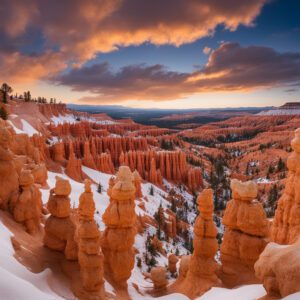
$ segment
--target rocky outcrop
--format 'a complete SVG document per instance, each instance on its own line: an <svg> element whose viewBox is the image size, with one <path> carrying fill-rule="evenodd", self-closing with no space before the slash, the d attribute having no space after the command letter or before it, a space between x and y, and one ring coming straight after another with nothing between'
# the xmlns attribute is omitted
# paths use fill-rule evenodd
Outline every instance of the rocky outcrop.
<svg viewBox="0 0 300 300"><path fill-rule="evenodd" d="M73 144L71 141L69 144L69 153L67 165L65 171L68 176L76 181L81 182L83 181L84 177L82 170L82 167L81 160L76 158L74 151Z"/></svg>
<svg viewBox="0 0 300 300"><path fill-rule="evenodd" d="M37 232L40 228L40 225L42 213L42 206L41 193L38 188L34 184L34 178L30 171L31 170L22 170L19 178L19 182L21 190L21 193L15 205L13 214L14 218L17 222L21 223L25 226L28 233L33 234Z"/></svg>
<svg viewBox="0 0 300 300"><path fill-rule="evenodd" d="M50 150L51 156L52 159L56 162L60 163L65 164L66 161L65 156L65 150L64 143L60 142L58 142L52 146Z"/></svg>
<svg viewBox="0 0 300 300"><path fill-rule="evenodd" d="M275 243L269 243L261 254L258 260L255 264L255 274L263 283L265 290L266 288L268 299L281 299L289 295L300 291L300 238L294 244L287 246L282 246Z"/></svg>
<svg viewBox="0 0 300 300"><path fill-rule="evenodd" d="M5 210L10 209L11 212L13 212L14 205L17 200L19 192L19 188L18 175L14 162L14 158L13 154L10 150L9 147L12 141L12 136L9 130L5 125L5 123L0 122L0 176L1 180L0 189L0 208Z"/></svg>
<svg viewBox="0 0 300 300"><path fill-rule="evenodd" d="M132 171L137 170L141 176L143 178L157 185L161 185L163 177L170 181L178 183L186 183L188 187L191 191L195 191L199 189L199 187L203 185L203 182L200 168L193 168L187 165L185 152L179 151L165 151L155 152L151 150L146 152L138 151L121 152L119 159L120 163L129 166Z"/></svg>
<svg viewBox="0 0 300 300"><path fill-rule="evenodd" d="M218 269L218 265L214 258L218 249L218 243L216 238L217 234L217 230L212 217L214 207L213 204L213 193L211 189L204 189L197 199L198 209L200 213L196 220L194 228L194 238L193 243L194 251L190 259L188 270L185 277L182 280L177 291L183 293L193 299L203 294L213 286L217 286L221 283L216 274Z"/></svg>
<svg viewBox="0 0 300 300"><path fill-rule="evenodd" d="M133 173L135 189L136 189L135 197L139 199L143 197L142 191L141 188L141 183L142 179L137 170L136 169Z"/></svg>
<svg viewBox="0 0 300 300"><path fill-rule="evenodd" d="M157 292L161 292L165 290L168 284L168 281L166 275L166 268L161 266L157 267L153 267L150 272L150 276L152 281L154 285L154 291Z"/></svg>
<svg viewBox="0 0 300 300"><path fill-rule="evenodd" d="M77 238L79 251L78 254L78 260L80 267L80 273L83 287L87 294L84 298L89 299L99 299L97 300L105 299L103 272L103 256L100 245L100 232L94 219L95 205L90 185L91 185L91 180L85 180L85 191L81 195L79 201L78 213L79 217L79 223L77 231Z"/></svg>
<svg viewBox="0 0 300 300"><path fill-rule="evenodd" d="M287 161L288 175L284 191L281 197L278 201L277 207L276 211L271 232L271 239L275 242L281 244L290 244L296 241L296 240L300 235L300 128L295 131L295 137L291 143L292 148L294 151L289 157Z"/></svg>
<svg viewBox="0 0 300 300"><path fill-rule="evenodd" d="M267 238L269 234L269 224L264 210L261 204L255 199L257 195L257 186L254 182L250 181L244 183L233 178L231 185L233 199L228 202L226 208L222 222L226 227L225 232L221 246L222 279L228 286L235 286L244 283L254 283L257 281L254 275L254 264L265 247L267 243Z"/></svg>
<svg viewBox="0 0 300 300"><path fill-rule="evenodd" d="M76 225L72 219L71 214L70 200L69 195L71 191L71 187L69 181L66 180L57 176L56 179L56 184L54 188L50 190L50 194L49 199L47 205L50 215L46 221L45 226L44 245L50 249L58 251L64 252L66 259L71 260L76 260L78 251L76 241L75 243L74 237L76 229Z"/></svg>
<svg viewBox="0 0 300 300"><path fill-rule="evenodd" d="M168 257L168 269L171 274L174 275L176 274L177 270L176 263L177 265L178 260L177 256L174 254L170 254Z"/></svg>
<svg viewBox="0 0 300 300"><path fill-rule="evenodd" d="M83 152L84 154L82 162L85 166L90 167L88 168L96 169L96 165L93 157L90 151L90 146L88 141L87 140L84 144Z"/></svg>
<svg viewBox="0 0 300 300"><path fill-rule="evenodd" d="M121 166L118 171L116 180L114 185L110 192L110 203L103 215L103 220L106 226L102 241L102 248L104 255L104 265L106 277L114 284L122 288L126 288L128 279L134 266L134 258L135 254L133 247L136 232L135 223L136 219L135 208L135 195L134 178L130 170L127 166Z"/></svg>

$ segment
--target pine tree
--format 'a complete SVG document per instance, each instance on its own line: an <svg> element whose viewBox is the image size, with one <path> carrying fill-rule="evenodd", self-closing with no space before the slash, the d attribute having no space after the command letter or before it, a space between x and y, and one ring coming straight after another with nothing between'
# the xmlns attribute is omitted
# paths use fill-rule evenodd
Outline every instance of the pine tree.
<svg viewBox="0 0 300 300"><path fill-rule="evenodd" d="M100 195L102 192L102 186L100 182L98 185L97 191Z"/></svg>
<svg viewBox="0 0 300 300"><path fill-rule="evenodd" d="M3 102L6 103L7 103L8 97L9 94L13 91L11 87L6 83L3 83L1 87L1 89L3 96Z"/></svg>
<svg viewBox="0 0 300 300"><path fill-rule="evenodd" d="M153 185L151 185L149 190L149 194L152 196L154 196L154 189Z"/></svg>
<svg viewBox="0 0 300 300"><path fill-rule="evenodd" d="M7 120L8 116L8 115L4 107L1 108L0 106L0 118L4 120Z"/></svg>

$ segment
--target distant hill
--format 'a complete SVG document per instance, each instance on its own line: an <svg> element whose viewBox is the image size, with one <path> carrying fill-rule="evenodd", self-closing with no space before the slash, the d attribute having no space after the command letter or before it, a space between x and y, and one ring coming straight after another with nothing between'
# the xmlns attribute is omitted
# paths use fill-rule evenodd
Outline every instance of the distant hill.
<svg viewBox="0 0 300 300"><path fill-rule="evenodd" d="M258 113L258 115L264 116L281 115L300 115L300 102L288 102L283 105L277 108L274 108L269 110L265 110Z"/></svg>

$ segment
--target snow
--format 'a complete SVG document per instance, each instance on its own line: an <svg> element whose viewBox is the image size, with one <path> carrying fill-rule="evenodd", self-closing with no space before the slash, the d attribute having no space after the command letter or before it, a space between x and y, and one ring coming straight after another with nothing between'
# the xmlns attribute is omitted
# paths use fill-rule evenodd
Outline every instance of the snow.
<svg viewBox="0 0 300 300"><path fill-rule="evenodd" d="M12 121L9 120L7 121L14 130L16 133L17 134L24 134L25 132L21 130L14 125Z"/></svg>
<svg viewBox="0 0 300 300"><path fill-rule="evenodd" d="M266 291L265 290L261 284L255 284L251 285L246 285L238 288L232 289L221 288L215 287L211 288L210 290L200 297L196 299L199 300L233 300L252 300L257 299L266 295Z"/></svg>
<svg viewBox="0 0 300 300"><path fill-rule="evenodd" d="M300 298L300 292L299 292L292 294L286 297L282 298L282 300L299 300Z"/></svg>
<svg viewBox="0 0 300 300"><path fill-rule="evenodd" d="M263 111L257 114L258 115L262 116L285 115L300 115L300 109L275 109L273 110Z"/></svg>
<svg viewBox="0 0 300 300"><path fill-rule="evenodd" d="M55 280L55 277L49 269L45 269L42 273L34 274L28 270L14 258L14 251L10 239L12 234L5 226L1 225L0 228L1 249L0 254L0 283L1 299L9 300L32 299L44 299L46 300L63 299L56 294L50 289L48 284L49 280ZM65 291L65 295L70 294L70 291Z"/></svg>
<svg viewBox="0 0 300 300"><path fill-rule="evenodd" d="M84 117L82 116L78 117L72 114L67 114L65 115L54 116L51 118L51 122L55 124L56 126L60 124L67 123L73 124L77 122L78 122L78 118L82 121L86 121L104 125L115 124L117 123L111 120L97 120L96 118L90 117Z"/></svg>
<svg viewBox="0 0 300 300"><path fill-rule="evenodd" d="M264 178L260 178L256 179L256 181L257 183L268 184L272 183L273 181L270 180L265 177Z"/></svg>
<svg viewBox="0 0 300 300"><path fill-rule="evenodd" d="M22 119L21 120L23 126L23 130L27 135L31 137L32 136L35 134L38 134L39 132L29 124L26 120Z"/></svg>

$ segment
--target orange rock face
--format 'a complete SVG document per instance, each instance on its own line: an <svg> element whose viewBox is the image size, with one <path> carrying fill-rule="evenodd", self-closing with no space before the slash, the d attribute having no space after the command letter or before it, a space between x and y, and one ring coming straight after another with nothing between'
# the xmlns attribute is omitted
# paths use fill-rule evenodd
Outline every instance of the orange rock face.
<svg viewBox="0 0 300 300"><path fill-rule="evenodd" d="M100 232L94 219L95 206L89 180L85 180L85 191L81 194L78 212L79 214L79 223L77 231L77 238L79 251L78 254L78 262L79 260L81 278L84 289L89 293L89 297L86 299L105 299L103 272L103 256L100 245Z"/></svg>
<svg viewBox="0 0 300 300"><path fill-rule="evenodd" d="M21 193L16 204L14 208L14 212L13 214L16 221L24 224L28 232L32 234L38 231L40 227L40 224L42 212L42 206L41 193L38 188L34 184L34 178L29 170L22 170L20 176L19 181L21 189Z"/></svg>
<svg viewBox="0 0 300 300"><path fill-rule="evenodd" d="M165 289L166 289L168 282L166 278L166 268L161 266L157 267L153 267L151 270L150 275L154 285L154 290L157 291L161 291Z"/></svg>
<svg viewBox="0 0 300 300"><path fill-rule="evenodd" d="M255 264L255 272L257 277L262 281L267 293L270 298L275 297L280 299L289 295L300 291L300 238L294 244L287 246L281 246L275 243L269 243L261 254L258 260Z"/></svg>
<svg viewBox="0 0 300 300"><path fill-rule="evenodd" d="M134 179L134 183L136 191L136 198L142 198L143 196L141 188L141 183L142 179L139 174L137 170L136 169L133 173Z"/></svg>
<svg viewBox="0 0 300 300"><path fill-rule="evenodd" d="M295 131L295 138L292 140L291 145L294 151L289 157L287 161L288 173L288 177L286 181L285 189L281 197L278 202L273 223L271 234L271 239L277 243L282 244L290 244L296 241L300 234L300 128Z"/></svg>
<svg viewBox="0 0 300 300"><path fill-rule="evenodd" d="M59 251L64 252L65 256L68 260L76 260L78 251L76 242L75 242L74 238L76 227L70 215L71 211L69 195L71 191L71 187L69 181L63 179L57 176L56 179L56 184L54 189L50 190L50 196L48 202L47 207L51 215L46 221L45 226L44 245L50 249Z"/></svg>
<svg viewBox="0 0 300 300"><path fill-rule="evenodd" d="M170 254L168 257L168 268L171 274L175 274L177 272L177 268L176 265L178 261L178 259L176 255L174 254Z"/></svg>
<svg viewBox="0 0 300 300"><path fill-rule="evenodd" d="M213 286L217 286L220 285L220 281L217 276L216 273L218 266L214 258L218 249L218 244L216 238L217 230L212 217L214 207L213 204L213 193L211 189L204 189L197 199L198 207L200 214L196 220L194 228L194 238L193 242L194 250L189 262L189 267L185 277L179 288L179 292L181 292L193 299L201 295Z"/></svg>
<svg viewBox="0 0 300 300"><path fill-rule="evenodd" d="M269 224L262 206L256 199L257 193L257 187L255 183L250 181L243 183L234 178L231 182L231 186L233 198L227 204L223 219L223 223L226 227L221 248L221 252L222 270L223 276L222 280L229 285L235 285L243 283L251 283L256 282L254 275L254 271L253 267L260 254L264 249L267 243L266 239L269 234Z"/></svg>
<svg viewBox="0 0 300 300"><path fill-rule="evenodd" d="M134 266L134 251L133 246L136 232L135 223L136 219L134 198L135 200L135 194L134 177L130 170L127 166L121 166L118 171L116 180L114 185L110 192L110 203L103 215L103 220L106 226L102 241L102 248L104 255L104 263L105 273L112 282L123 288L127 288L127 281Z"/></svg>
<svg viewBox="0 0 300 300"><path fill-rule="evenodd" d="M74 144L70 142L69 145L69 155L67 165L65 171L68 176L77 181L82 182L84 177L83 175L82 168L81 160L76 158L74 151L73 145Z"/></svg>
<svg viewBox="0 0 300 300"><path fill-rule="evenodd" d="M0 189L0 208L5 210L9 208L12 213L13 207L15 202L17 201L19 188L18 175L13 159L13 154L10 150L9 147L12 141L12 137L11 133L4 123L2 125L0 122L0 176L1 180Z"/></svg>

